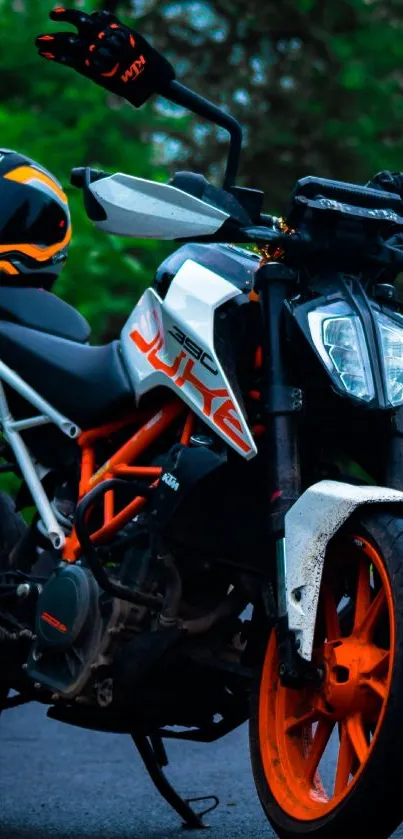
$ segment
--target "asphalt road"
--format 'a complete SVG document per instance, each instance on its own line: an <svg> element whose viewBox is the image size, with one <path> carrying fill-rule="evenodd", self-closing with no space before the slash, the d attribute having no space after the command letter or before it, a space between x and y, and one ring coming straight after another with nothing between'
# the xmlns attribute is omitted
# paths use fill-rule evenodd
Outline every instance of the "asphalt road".
<svg viewBox="0 0 403 839"><path fill-rule="evenodd" d="M183 833L180 819L159 796L143 768L141 761L128 737L82 731L47 719L41 706L32 705L10 711L0 716L0 839L174 839L188 835ZM184 797L213 794L220 797L220 807L206 818L211 829L205 834L196 830L193 835L213 839L274 839L274 835L263 816L253 784L248 754L247 730L244 726L217 743L205 745L169 741L167 749L171 763L166 774ZM403 839L403 825L394 835L394 839Z"/></svg>
<svg viewBox="0 0 403 839"><path fill-rule="evenodd" d="M82 731L47 719L43 708L34 704L4 713L0 718L0 839L173 839L185 836L180 819L159 796L142 766L141 761L128 737ZM185 797L214 794L220 798L220 806L205 819L211 828L207 833L208 839L262 839L273 839L274 835L268 826L254 790L248 754L247 728L242 727L219 742L207 745L176 742L167 742L167 750L170 760L167 775ZM204 836L203 831L194 831L194 836Z"/></svg>

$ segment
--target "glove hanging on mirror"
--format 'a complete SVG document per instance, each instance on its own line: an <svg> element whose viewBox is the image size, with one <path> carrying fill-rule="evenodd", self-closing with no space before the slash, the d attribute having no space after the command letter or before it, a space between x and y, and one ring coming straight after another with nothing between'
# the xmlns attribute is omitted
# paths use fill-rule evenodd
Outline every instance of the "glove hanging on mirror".
<svg viewBox="0 0 403 839"><path fill-rule="evenodd" d="M170 63L161 55L140 35L123 24L112 14L106 11L96 12L89 15L77 9L56 8L49 14L52 20L73 24L78 30L77 34L70 32L58 32L38 36L35 42L40 56L68 66L115 94L124 97L136 107L140 107L155 93L163 93L169 82L175 79L175 72Z"/></svg>

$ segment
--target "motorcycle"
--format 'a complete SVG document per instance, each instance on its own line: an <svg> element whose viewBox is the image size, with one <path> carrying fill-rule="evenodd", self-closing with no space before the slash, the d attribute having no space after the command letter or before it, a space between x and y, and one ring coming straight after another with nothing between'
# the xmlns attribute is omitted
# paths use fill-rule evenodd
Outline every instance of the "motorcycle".
<svg viewBox="0 0 403 839"><path fill-rule="evenodd" d="M36 515L25 527L8 496L0 495L0 679L3 710L33 700L48 705L47 717L84 728L130 734L158 790L192 828L204 825L201 815L171 787L164 774L166 738L211 742L249 720L252 770L261 804L276 833L286 839L304 834L323 839L368 833L387 838L403 818L398 763L403 747L403 413L403 316L395 281L403 265L403 200L382 178L363 186L309 176L297 181L282 218L263 214L263 192L235 185L242 136L239 124L229 115L175 80L173 68L140 37L111 14L56 10L50 16L76 24L79 35L58 33L37 38L42 56L70 66L111 90L116 83L137 108L155 92L228 130L230 147L223 187L214 186L200 174L179 171L168 184L86 168L73 169L72 183L82 190L87 215L99 229L119 235L178 241L178 249L164 261L131 313L118 339L102 347L89 344L87 329L79 336L79 314L50 292L31 290L29 308L13 305L12 290L0 288L0 415L4 442L2 471L13 468L23 479L17 507L35 503Z"/></svg>

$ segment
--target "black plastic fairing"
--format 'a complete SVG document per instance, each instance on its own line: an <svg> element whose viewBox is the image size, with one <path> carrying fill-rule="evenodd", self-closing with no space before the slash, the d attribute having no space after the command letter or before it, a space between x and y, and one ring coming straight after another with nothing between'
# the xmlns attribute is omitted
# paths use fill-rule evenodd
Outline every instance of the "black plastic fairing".
<svg viewBox="0 0 403 839"><path fill-rule="evenodd" d="M169 524L185 498L189 495L193 488L214 472L222 467L226 461L226 454L218 454L207 447L196 448L184 446L177 444L168 453L165 460L163 473L152 499L150 508L150 525L159 532L164 530Z"/></svg>
<svg viewBox="0 0 403 839"><path fill-rule="evenodd" d="M254 374L254 360L257 346L261 344L262 326L259 307L256 302L250 300L247 294L240 294L217 309L214 316L214 345L215 351L239 404L245 414L244 394L251 390Z"/></svg>

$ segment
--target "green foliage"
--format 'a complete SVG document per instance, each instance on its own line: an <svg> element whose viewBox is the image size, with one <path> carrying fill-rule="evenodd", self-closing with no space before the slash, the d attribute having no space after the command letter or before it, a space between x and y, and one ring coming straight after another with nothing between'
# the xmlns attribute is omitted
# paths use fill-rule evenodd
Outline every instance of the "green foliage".
<svg viewBox="0 0 403 839"><path fill-rule="evenodd" d="M263 188L266 194L266 211L284 212L288 195L298 177L313 174L365 183L382 168L403 169L403 27L402 0L265 0L249 0L247 7L242 0L203 0L197 2L161 2L157 0L121 0L119 8L139 10L141 17L135 24L175 61L180 57L179 73L187 83L233 111L247 130L247 142L242 156L241 181L246 185ZM212 176L217 177L217 162L223 158L222 136L213 129L206 133L201 143L191 144L187 135L183 145L185 165L208 169Z"/></svg>
<svg viewBox="0 0 403 839"><path fill-rule="evenodd" d="M43 0L0 0L1 43L0 110L0 145L26 154L44 165L61 180L69 196L73 225L73 238L68 262L55 287L56 292L80 309L91 323L96 338L114 337L134 306L141 291L151 280L153 272L169 248L154 241L125 240L110 236L95 229L85 214L80 191L69 186L70 169L79 165L92 165L108 171L121 171L143 177L166 180L166 172L152 163L150 146L144 133L151 123L157 128L160 121L149 106L140 111L106 94L104 90L70 70L38 57L34 44L35 37L56 27L47 17L51 4ZM87 12L96 7L97 3L85 2Z"/></svg>
<svg viewBox="0 0 403 839"><path fill-rule="evenodd" d="M111 4L169 56L183 81L233 111L248 130L239 182L266 190L266 211L284 212L287 196L297 178L310 174L364 182L382 168L403 169L403 23L400 0L322 0L249 1L247 9L241 0L188 1L124 0ZM157 133L167 141L159 144L159 160L170 160L170 169L193 168L218 181L226 147L222 132L203 122L203 132L196 118L172 116L150 104L138 111L72 71L38 58L33 42L36 35L55 28L48 18L48 0L0 0L2 74L0 78L0 144L29 154L53 171L65 183L71 204L74 232L69 261L56 286L56 291L79 308L92 323L96 338L113 337L162 258L174 247L160 242L118 239L95 230L84 213L80 192L68 186L70 168L88 163L110 171L120 171L163 180L168 176L167 164L158 165L152 140ZM88 12L107 4L99 0L76 0ZM170 137L177 145L170 158Z"/></svg>

